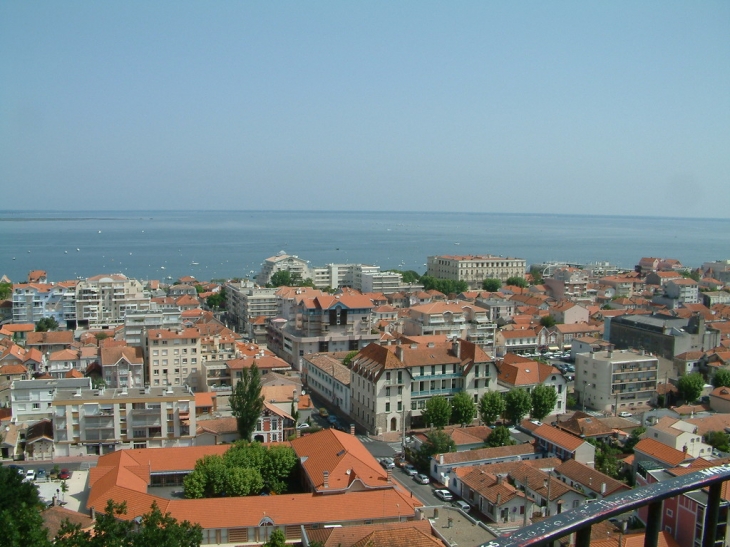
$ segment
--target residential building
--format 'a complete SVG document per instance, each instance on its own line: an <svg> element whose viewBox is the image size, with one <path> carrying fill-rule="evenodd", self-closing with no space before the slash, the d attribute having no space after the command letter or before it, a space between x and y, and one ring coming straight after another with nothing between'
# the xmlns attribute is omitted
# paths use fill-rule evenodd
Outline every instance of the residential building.
<svg viewBox="0 0 730 547"><path fill-rule="evenodd" d="M554 408L547 414L558 414L566 411L567 383L561 372L553 366L526 358L516 354L508 353L503 359L496 362L498 373L497 382L505 392L517 388L525 389L529 394L536 386L543 385L553 388L558 396Z"/></svg>
<svg viewBox="0 0 730 547"><path fill-rule="evenodd" d="M586 308L569 301L563 300L549 307L549 311L550 315L557 324L566 324L587 323L590 315Z"/></svg>
<svg viewBox="0 0 730 547"><path fill-rule="evenodd" d="M308 262L295 255L287 255L284 251L280 251L277 255L268 258L262 263L262 267L256 278L256 282L263 287L270 283L273 275L278 272L283 271L289 271L294 276L298 276L302 281L308 279L313 279L313 273Z"/></svg>
<svg viewBox="0 0 730 547"><path fill-rule="evenodd" d="M492 474L491 466L476 466L457 470L459 489L457 493L460 497L494 522L505 523L523 522L526 512L531 516L534 511L533 501L528 495L511 484L503 474Z"/></svg>
<svg viewBox="0 0 730 547"><path fill-rule="evenodd" d="M148 310L126 310L124 318L124 325L123 338L129 346L138 346L142 347L144 344L146 331L153 329L178 329L182 326L181 311L179 307L163 307L152 301Z"/></svg>
<svg viewBox="0 0 730 547"><path fill-rule="evenodd" d="M568 299L577 299L586 298L588 291L589 275L585 270L574 267L567 266L555 269L552 274L552 277L545 278L543 282L548 289L552 297L557 300Z"/></svg>
<svg viewBox="0 0 730 547"><path fill-rule="evenodd" d="M657 423L649 426L646 431L645 438L655 440L674 449L678 450L694 458L711 456L712 452L712 447L702 441L702 437L698 432L698 426L685 421L667 416L659 419Z"/></svg>
<svg viewBox="0 0 730 547"><path fill-rule="evenodd" d="M517 462L542 459L542 453L532 442L508 446L480 448L472 450L437 454L431 457L429 468L430 476L436 481L455 491L458 486L453 483L458 480L454 471L460 468L468 468L476 466L490 466L510 462Z"/></svg>
<svg viewBox="0 0 730 547"><path fill-rule="evenodd" d="M91 378L86 378L39 379L17 380L13 381L11 385L11 396L12 416L14 423L27 422L33 422L52 417L53 413L52 404L58 390L70 390L91 389Z"/></svg>
<svg viewBox="0 0 730 547"><path fill-rule="evenodd" d="M408 311L408 315L403 318L403 333L407 336L420 336L443 335L450 339L462 338L486 348L493 346L496 329L496 324L490 321L487 313L484 309L474 305L461 302L434 302L427 304L411 307Z"/></svg>
<svg viewBox="0 0 730 547"><path fill-rule="evenodd" d="M634 456L633 467L635 472L641 473L640 469L650 469L663 468L665 469L688 463L695 459L687 453L673 448L654 439L645 437L638 442L634 447Z"/></svg>
<svg viewBox="0 0 730 547"><path fill-rule="evenodd" d="M505 281L511 277L525 278L526 263L524 259L487 255L467 255L463 256L442 255L427 257L427 275L442 279L448 279L458 281L465 281L470 288L480 288L484 279L493 278Z"/></svg>
<svg viewBox="0 0 730 547"><path fill-rule="evenodd" d="M601 500L608 496L615 494L629 491L630 487L624 483L613 478L591 467L572 459L566 461L555 469L555 474L558 480L563 482L592 500Z"/></svg>
<svg viewBox="0 0 730 547"><path fill-rule="evenodd" d="M272 320L269 324L268 347L297 370L302 370L304 356L315 353L359 350L371 342L377 341L381 335L373 329L372 318L373 303L365 296L352 294L322 295L301 299L295 307L292 319L288 321Z"/></svg>
<svg viewBox="0 0 730 547"><path fill-rule="evenodd" d="M438 394L450 398L461 391L466 391L476 402L484 392L496 389L496 369L492 359L480 346L464 340L456 340L452 342L415 342L385 347L373 342L357 354L351 361L352 418L369 432L379 434L388 431L402 431L413 426L413 420L419 420L428 399Z"/></svg>
<svg viewBox="0 0 730 547"><path fill-rule="evenodd" d="M575 390L581 403L588 408L616 413L637 406L648 404L657 388L658 378L658 361L656 357L639 352L610 349L606 351L576 354L576 369Z"/></svg>
<svg viewBox="0 0 730 547"><path fill-rule="evenodd" d="M313 354L305 356L303 360L302 377L304 384L317 395L319 399L338 409L345 415L351 415L351 373L349 368L344 365L330 354Z"/></svg>
<svg viewBox="0 0 730 547"><path fill-rule="evenodd" d="M128 278L122 274L111 274L109 275L97 275L78 282L76 286L76 321L78 326L91 329L106 328L124 323L125 314L129 310L148 310L150 306L150 295L145 292L142 284L137 280Z"/></svg>
<svg viewBox="0 0 730 547"><path fill-rule="evenodd" d="M495 351L497 356L503 356L509 353L520 354L536 354L538 350L538 332L533 328L527 328L515 326L515 328L507 329L499 329L495 335Z"/></svg>
<svg viewBox="0 0 730 547"><path fill-rule="evenodd" d="M372 292L386 294L390 294L400 292L407 292L423 290L423 285L403 283L402 274L397 272L379 272L363 272L360 278L360 282L359 286L356 284L352 287L360 290L364 293Z"/></svg>
<svg viewBox="0 0 730 547"><path fill-rule="evenodd" d="M570 486L566 483L554 477L552 473L546 472L525 463L520 463L509 472L509 480L529 498L533 499L540 509L543 516L549 516L559 514L565 511L576 509L586 501L587 495Z"/></svg>
<svg viewBox="0 0 730 547"><path fill-rule="evenodd" d="M13 323L37 323L40 319L47 318L55 319L60 326L65 327L72 325L76 318L76 281L66 281L57 283L25 283L13 285L12 302Z"/></svg>
<svg viewBox="0 0 730 547"><path fill-rule="evenodd" d="M702 266L702 277L710 277L730 285L730 259L727 260L721 260L713 262L705 262Z"/></svg>
<svg viewBox="0 0 730 547"><path fill-rule="evenodd" d="M73 331L48 331L46 332L36 332L28 333L25 343L26 349L36 349L45 354L70 348L74 341L74 335Z"/></svg>
<svg viewBox="0 0 730 547"><path fill-rule="evenodd" d="M163 448L177 446L194 446L196 426L195 395L185 387L154 388L128 389L76 389L60 388L56 390L52 402L55 454L59 457L65 457L106 454L118 450L137 448Z"/></svg>
<svg viewBox="0 0 730 547"><path fill-rule="evenodd" d="M557 457L563 461L567 461L573 459L590 467L594 467L595 459L595 447L591 444L584 440L559 429L546 424L541 424L533 430L531 434L536 438L536 446L548 457Z"/></svg>
<svg viewBox="0 0 730 547"><path fill-rule="evenodd" d="M511 320L515 313L517 303L507 299L493 296L489 297L480 297L475 300L475 305L487 310L487 316L490 322L495 323L503 324Z"/></svg>
<svg viewBox="0 0 730 547"><path fill-rule="evenodd" d="M102 372L102 377L107 387L112 388L124 388L137 389L145 387L144 362L143 348L135 346L115 346L117 347L103 348L100 349L100 361Z"/></svg>
<svg viewBox="0 0 730 547"><path fill-rule="evenodd" d="M257 343L266 343L266 318L276 317L279 313L279 300L277 296L278 288L261 288L253 285L249 282L234 283L230 282L226 284L227 311L232 318L238 331L247 338Z"/></svg>
<svg viewBox="0 0 730 547"><path fill-rule="evenodd" d="M202 363L202 347L201 342L202 336L199 330L194 328L186 328L177 330L163 329L151 329L146 332L145 345L145 355L147 362L147 381L152 387L165 386L179 386L188 385L196 389L200 388L197 383L198 373Z"/></svg>

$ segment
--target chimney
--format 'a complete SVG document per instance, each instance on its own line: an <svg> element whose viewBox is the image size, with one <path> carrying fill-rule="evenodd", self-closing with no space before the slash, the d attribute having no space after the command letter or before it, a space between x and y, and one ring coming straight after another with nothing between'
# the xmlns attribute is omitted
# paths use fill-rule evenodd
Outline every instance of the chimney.
<svg viewBox="0 0 730 547"><path fill-rule="evenodd" d="M350 425L350 434L354 436L355 434L355 425L356 424L352 423Z"/></svg>
<svg viewBox="0 0 730 547"><path fill-rule="evenodd" d="M460 349L461 351L460 343L458 339L454 339L452 343L452 351L455 356L460 359L461 358L461 354Z"/></svg>
<svg viewBox="0 0 730 547"><path fill-rule="evenodd" d="M324 471L323 474L323 487L324 489L328 489L329 485L329 480L328 482L329 477L329 473L328 471Z"/></svg>
<svg viewBox="0 0 730 547"><path fill-rule="evenodd" d="M90 512L90 518L93 520L95 520L95 511L94 507L91 507Z"/></svg>
<svg viewBox="0 0 730 547"><path fill-rule="evenodd" d="M601 495L604 496L605 496L606 490L606 484L604 481L601 486Z"/></svg>
<svg viewBox="0 0 730 547"><path fill-rule="evenodd" d="M501 493L498 493L497 496L496 505L498 508L501 504Z"/></svg>
<svg viewBox="0 0 730 547"><path fill-rule="evenodd" d="M497 485L501 485L503 481L503 476L499 475L497 477Z"/></svg>
<svg viewBox="0 0 730 547"><path fill-rule="evenodd" d="M440 465L443 465L444 463L444 459L443 454L440 454L439 457L439 461Z"/></svg>
<svg viewBox="0 0 730 547"><path fill-rule="evenodd" d="M402 346L398 345L395 349L395 354L397 358L401 361L403 361L403 350Z"/></svg>

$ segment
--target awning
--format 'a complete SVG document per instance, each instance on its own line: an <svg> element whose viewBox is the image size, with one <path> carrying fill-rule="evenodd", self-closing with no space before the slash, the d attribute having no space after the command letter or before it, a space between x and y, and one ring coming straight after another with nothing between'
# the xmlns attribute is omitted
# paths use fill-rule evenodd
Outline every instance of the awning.
<svg viewBox="0 0 730 547"><path fill-rule="evenodd" d="M561 349L557 346L548 346L548 349L551 351L558 351Z"/></svg>

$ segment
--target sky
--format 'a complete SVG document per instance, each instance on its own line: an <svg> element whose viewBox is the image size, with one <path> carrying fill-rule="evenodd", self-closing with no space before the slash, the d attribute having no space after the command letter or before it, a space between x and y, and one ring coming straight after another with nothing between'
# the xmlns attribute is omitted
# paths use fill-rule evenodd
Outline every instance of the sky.
<svg viewBox="0 0 730 547"><path fill-rule="evenodd" d="M363 1L359 2L169 1L47 2L0 0L0 188L5 198L0 208L67 210L192 209L439 211L557 213L730 218L730 1L507 2Z"/></svg>

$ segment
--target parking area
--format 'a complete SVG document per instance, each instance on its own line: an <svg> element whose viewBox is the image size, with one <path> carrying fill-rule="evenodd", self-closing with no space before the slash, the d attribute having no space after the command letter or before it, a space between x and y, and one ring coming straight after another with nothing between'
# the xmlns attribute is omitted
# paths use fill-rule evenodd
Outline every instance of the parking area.
<svg viewBox="0 0 730 547"><path fill-rule="evenodd" d="M43 482L35 482L40 497L45 501L50 502L54 496L68 509L79 512L86 513L86 505L88 493L86 487L88 479L88 471L73 471L70 478L65 481L67 490L64 494L62 490L62 481L56 480L47 480Z"/></svg>

